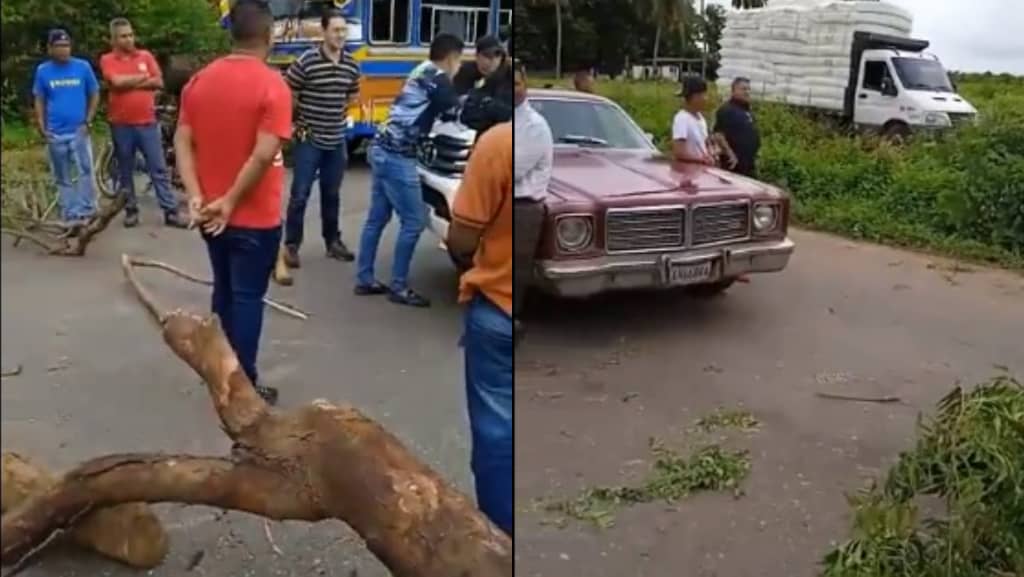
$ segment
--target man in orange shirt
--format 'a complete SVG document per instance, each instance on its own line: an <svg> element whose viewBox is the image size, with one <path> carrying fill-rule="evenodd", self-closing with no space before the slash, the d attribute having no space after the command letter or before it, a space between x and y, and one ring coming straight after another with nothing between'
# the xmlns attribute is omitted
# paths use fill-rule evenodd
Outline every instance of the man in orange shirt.
<svg viewBox="0 0 1024 577"><path fill-rule="evenodd" d="M273 15L264 0L237 0L229 15L234 48L231 54L218 59L199 71L183 90L175 143L179 169L188 197L192 222L200 224L207 245L213 274L212 310L217 314L245 372L260 395L273 404L277 399L277 389L259 385L256 363L264 311L263 302L281 241L282 199L285 172L281 144L290 138L292 129L292 96L281 74L265 64L272 42Z"/></svg>
<svg viewBox="0 0 1024 577"><path fill-rule="evenodd" d="M452 208L453 218L447 241L448 247L460 262L472 261L472 268L462 276L460 283L460 301L467 304L463 340L468 408L472 432L472 464L479 507L498 526L512 536L514 511L513 474L513 214L513 126L507 122L495 126L482 135L473 151Z"/></svg>
<svg viewBox="0 0 1024 577"><path fill-rule="evenodd" d="M141 149L159 203L165 214L165 225L178 228L185 228L188 224L179 217L177 197L171 189L170 179L165 159L160 127L156 122L154 92L163 88L162 72L151 52L136 47L134 31L130 22L124 18L114 18L110 24L112 51L101 56L100 63L101 72L109 88L108 115L118 168L117 186L127 196L126 213L124 223L125 227L136 227L139 221L134 179L136 153Z"/></svg>

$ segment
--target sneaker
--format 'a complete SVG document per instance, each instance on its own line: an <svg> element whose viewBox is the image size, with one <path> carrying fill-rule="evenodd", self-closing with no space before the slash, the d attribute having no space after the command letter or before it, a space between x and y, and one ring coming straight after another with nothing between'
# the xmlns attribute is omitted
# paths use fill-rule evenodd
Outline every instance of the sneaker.
<svg viewBox="0 0 1024 577"><path fill-rule="evenodd" d="M285 261L285 248L282 246L279 251L275 264L272 278L281 286L291 286L294 284L294 280L288 267Z"/></svg>
<svg viewBox="0 0 1024 577"><path fill-rule="evenodd" d="M287 267L293 269L300 269L301 263L298 252L298 248L293 246L286 246L284 248L284 262Z"/></svg>
<svg viewBox="0 0 1024 577"><path fill-rule="evenodd" d="M429 300L411 289L406 289L401 292L390 292L388 297L391 302L398 304L420 308L428 308L431 304Z"/></svg>
<svg viewBox="0 0 1024 577"><path fill-rule="evenodd" d="M182 229L188 228L189 224L187 221L182 218L178 212L165 212L164 224L168 227Z"/></svg>
<svg viewBox="0 0 1024 577"><path fill-rule="evenodd" d="M139 215L138 211L126 211L123 223L124 228L136 228L139 224Z"/></svg>
<svg viewBox="0 0 1024 577"><path fill-rule="evenodd" d="M348 262L354 261L355 256L340 239L339 239L329 245L326 250L327 257Z"/></svg>
<svg viewBox="0 0 1024 577"><path fill-rule="evenodd" d="M276 388L258 385L254 385L254 388L259 396L272 407L278 403L279 392Z"/></svg>
<svg viewBox="0 0 1024 577"><path fill-rule="evenodd" d="M357 284L354 288L353 293L359 296L370 296L387 294L389 291L388 287L379 281L374 281L374 283L367 285L363 285Z"/></svg>

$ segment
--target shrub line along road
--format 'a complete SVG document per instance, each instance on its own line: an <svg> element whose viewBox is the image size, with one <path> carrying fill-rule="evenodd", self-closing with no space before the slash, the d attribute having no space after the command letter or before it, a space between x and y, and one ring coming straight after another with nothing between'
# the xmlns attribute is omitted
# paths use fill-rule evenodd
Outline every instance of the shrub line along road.
<svg viewBox="0 0 1024 577"><path fill-rule="evenodd" d="M781 274L751 277L751 283L735 285L724 297L705 302L668 294L615 296L577 303L534 300L527 319L528 333L516 356L516 416L517 576L535 577L812 577L831 542L848 537L845 495L882 471L911 441L916 416L948 392L958 379L970 384L999 373L998 365L1024 376L1024 277L970 266L966 272L944 260L810 232L793 231L797 249L789 268ZM673 505L658 503L622 509L613 528L603 531L575 521L560 529L536 502L576 496L582 487L636 483L649 465L648 438L655 437L681 448L696 441L687 431L699 417L719 407L748 409L762 422L759 432L726 434L725 446L750 449L753 469L738 500L730 494L700 494ZM856 403L819 398L818 391L874 397L898 396L900 403Z"/></svg>

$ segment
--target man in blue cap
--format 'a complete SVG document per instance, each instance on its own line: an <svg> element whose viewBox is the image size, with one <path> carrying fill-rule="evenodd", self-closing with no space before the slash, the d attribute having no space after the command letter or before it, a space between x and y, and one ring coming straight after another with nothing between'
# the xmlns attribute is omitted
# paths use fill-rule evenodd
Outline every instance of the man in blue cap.
<svg viewBox="0 0 1024 577"><path fill-rule="evenodd" d="M89 62L71 56L71 38L67 31L55 28L48 33L49 59L37 67L33 87L35 114L39 129L47 143L51 166L58 190L62 218L73 234L96 214L93 181L93 159L89 132L96 113L99 100L99 85Z"/></svg>

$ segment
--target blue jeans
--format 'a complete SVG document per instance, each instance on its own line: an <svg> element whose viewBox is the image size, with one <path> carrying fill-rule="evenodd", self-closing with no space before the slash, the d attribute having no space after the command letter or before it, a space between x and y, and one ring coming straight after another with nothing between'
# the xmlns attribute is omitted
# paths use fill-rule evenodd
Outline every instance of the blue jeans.
<svg viewBox="0 0 1024 577"><path fill-rule="evenodd" d="M328 246L340 239L340 224L341 200L340 191L347 163L347 143L343 142L331 149L320 148L307 140L297 142L293 149L293 178L287 212L285 239L285 245L297 248L303 243L304 216L314 180L319 170L320 205L323 239Z"/></svg>
<svg viewBox="0 0 1024 577"><path fill-rule="evenodd" d="M269 229L253 229L228 227L220 236L204 235L210 259L213 276L212 310L219 318L226 335L236 354L245 373L254 384L259 383L256 363L263 321L264 307L262 300L267 292L272 271L276 261L281 237L281 227Z"/></svg>
<svg viewBox="0 0 1024 577"><path fill-rule="evenodd" d="M126 210L131 213L138 211L134 177L137 151L141 151L145 160L148 174L152 183L161 209L166 213L176 213L178 209L178 200L171 190L170 177L164 154L161 131L157 123L141 125L111 124L111 132L118 169L118 187L126 196Z"/></svg>
<svg viewBox="0 0 1024 577"><path fill-rule="evenodd" d="M513 384L513 320L506 312L481 295L476 295L467 307L465 318L465 329L462 342L465 352L465 370L468 411L472 433L472 449L471 466L474 474L478 506L500 528L512 536L514 523Z"/></svg>
<svg viewBox="0 0 1024 577"><path fill-rule="evenodd" d="M368 157L372 171L371 201L361 238L357 264L357 283L366 286L375 282L374 270L377 251L382 233L391 218L392 212L397 213L400 223L400 228L396 242L390 287L396 293L404 292L408 287L408 276L416 245L426 225L427 211L423 198L415 158L387 151L374 143L369 150Z"/></svg>
<svg viewBox="0 0 1024 577"><path fill-rule="evenodd" d="M90 135L83 129L72 134L64 135L49 135L47 144L49 159L58 190L61 210L61 216L64 221L74 221L87 220L96 214L93 180L93 159Z"/></svg>

